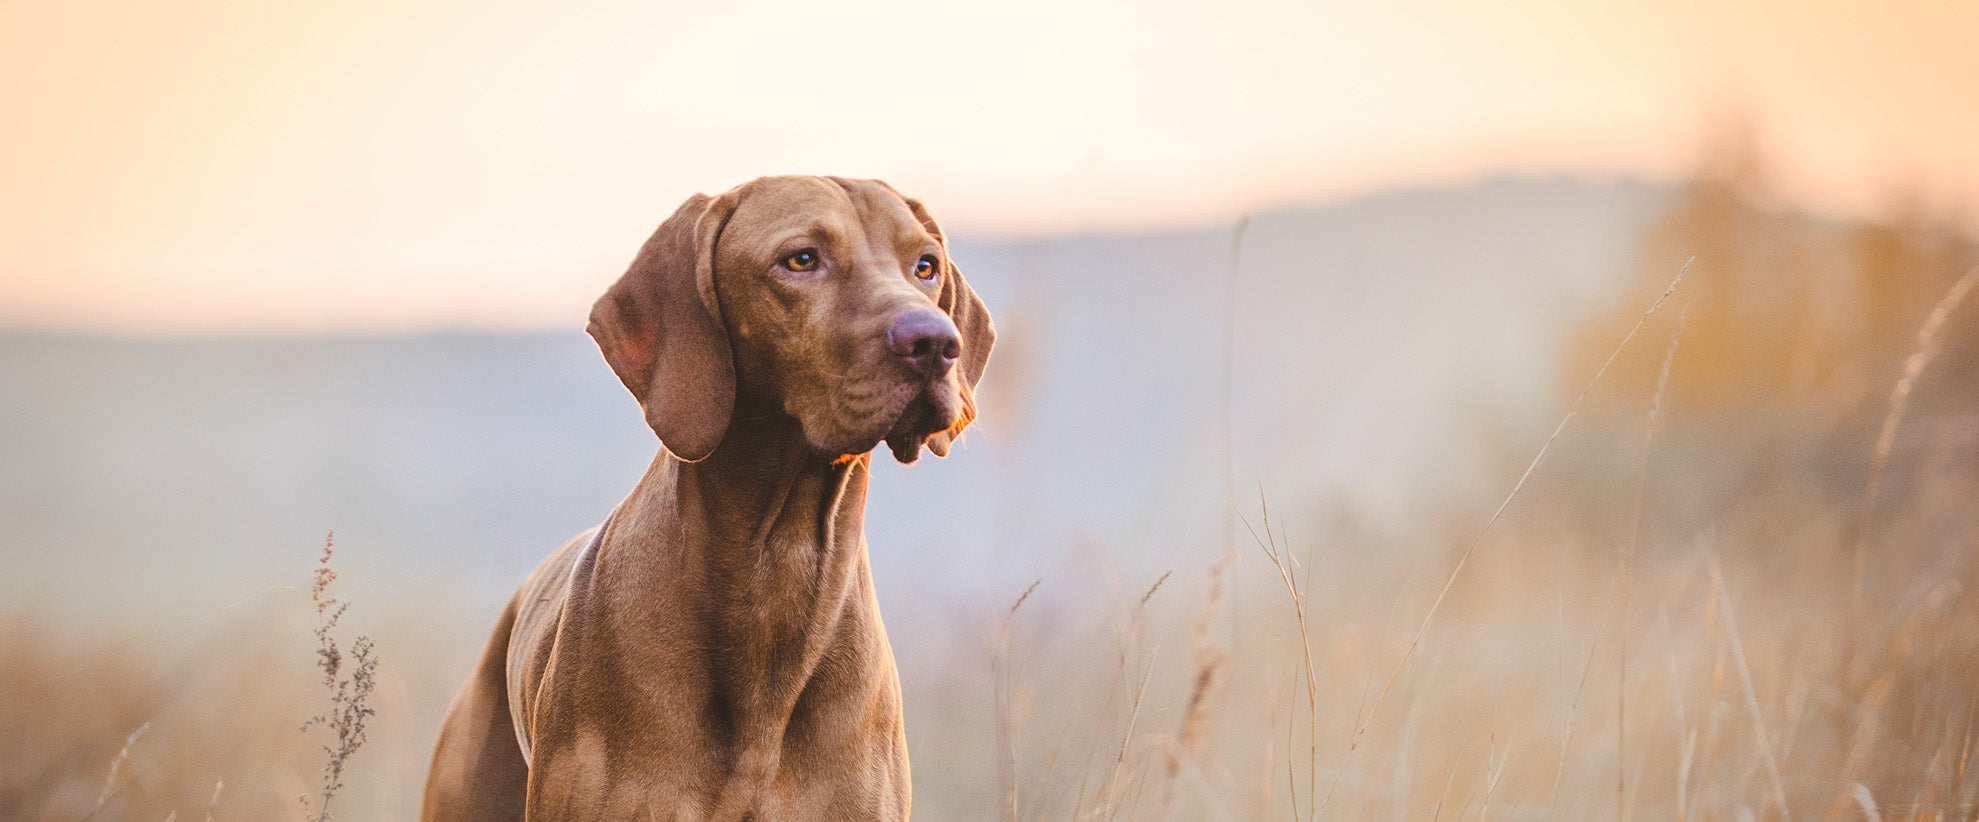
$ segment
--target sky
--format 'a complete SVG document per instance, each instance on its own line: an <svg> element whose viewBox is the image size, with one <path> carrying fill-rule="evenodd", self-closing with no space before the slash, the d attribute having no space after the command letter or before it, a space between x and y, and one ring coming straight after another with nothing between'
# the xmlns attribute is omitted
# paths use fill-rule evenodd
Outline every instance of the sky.
<svg viewBox="0 0 1979 822"><path fill-rule="evenodd" d="M653 227L691 192L716 192L763 173L820 173L880 177L926 202L954 235L982 239L1214 224L1251 210L1506 174L1561 174L1680 181L1723 122L1750 123L1767 157L1768 178L1784 205L1844 217L1877 216L1903 193L1979 227L1979 4L1960 2L1420 2L1179 3L1090 0L935 2L520 3L413 0L0 1L0 327L150 334L572 328Z"/></svg>

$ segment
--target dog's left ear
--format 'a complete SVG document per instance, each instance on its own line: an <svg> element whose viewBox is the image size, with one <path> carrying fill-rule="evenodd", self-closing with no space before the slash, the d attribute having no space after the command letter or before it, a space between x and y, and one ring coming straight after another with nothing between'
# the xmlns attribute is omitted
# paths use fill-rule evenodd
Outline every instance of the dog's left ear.
<svg viewBox="0 0 1979 822"><path fill-rule="evenodd" d="M958 363L963 410L961 418L953 427L928 437L926 445L937 456L946 457L953 443L977 414L973 393L984 372L995 341L996 333L986 306L969 285L950 255L945 236L940 227L918 200L903 196L904 201L913 215L941 247L942 283L937 300L938 306L948 313L962 336L962 353Z"/></svg>

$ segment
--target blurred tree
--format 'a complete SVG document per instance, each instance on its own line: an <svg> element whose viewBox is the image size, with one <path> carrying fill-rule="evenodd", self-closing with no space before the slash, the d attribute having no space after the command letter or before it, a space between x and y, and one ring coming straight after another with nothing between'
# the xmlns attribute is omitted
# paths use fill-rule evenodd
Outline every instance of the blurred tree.
<svg viewBox="0 0 1979 822"><path fill-rule="evenodd" d="M1716 414L1775 410L1823 412L1851 419L1881 415L1883 401L1915 343L1916 330L1950 285L1979 258L1972 240L1954 229L1952 217L1928 211L1917 196L1900 196L1889 221L1840 224L1769 208L1762 154L1749 120L1734 118L1714 130L1695 177L1676 194L1666 217L1645 239L1637 285L1626 290L1627 301L1586 326L1573 342L1565 385L1579 385L1595 369L1686 258L1697 258L1674 302L1689 311L1682 342L1672 366L1665 402L1677 409ZM1619 357L1602 393L1618 402L1640 405L1655 387L1665 346L1641 341ZM1938 389L1979 387L1979 322L1964 319L1947 324L1941 361L1932 368L1952 372L1954 379L1938 378ZM1668 329L1676 313L1674 305L1653 327Z"/></svg>

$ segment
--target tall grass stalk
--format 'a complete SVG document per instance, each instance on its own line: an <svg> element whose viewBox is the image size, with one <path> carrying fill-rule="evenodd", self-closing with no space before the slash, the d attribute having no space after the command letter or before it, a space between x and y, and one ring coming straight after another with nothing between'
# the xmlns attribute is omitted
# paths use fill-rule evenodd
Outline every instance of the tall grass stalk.
<svg viewBox="0 0 1979 822"><path fill-rule="evenodd" d="M1938 335L1947 320L1979 281L1979 266L1975 266L1952 285L1936 304L1919 330L1913 351L1906 360L1903 373L1892 389L1888 402L1888 408L1876 442L1874 456L1864 494L1856 537L1850 597L1851 624L1858 624L1862 611L1863 587L1869 538L1873 524L1875 506L1882 478L1895 442L1895 437L1917 380L1938 352Z"/></svg>
<svg viewBox="0 0 1979 822"><path fill-rule="evenodd" d="M1105 812L1104 819L1112 820L1120 811L1122 801L1128 787L1138 783L1137 779L1128 778L1127 754L1137 728L1142 706L1153 668L1155 655L1152 651L1141 667L1129 706L1129 715L1116 752L1116 759L1108 781L1103 808ZM1121 663L1126 664L1124 648Z"/></svg>
<svg viewBox="0 0 1979 822"><path fill-rule="evenodd" d="M93 817L102 810L109 800L117 791L120 775L136 744L150 729L151 725L150 721L145 721L130 733L112 761L103 786L96 800L95 805L89 816Z"/></svg>
<svg viewBox="0 0 1979 822"><path fill-rule="evenodd" d="M1116 759L1108 780L1101 808L1106 819L1111 819L1122 810L1122 802L1129 787L1133 789L1137 805L1141 782L1137 775L1143 768L1144 762L1134 766L1130 777L1128 753L1136 732L1146 691L1151 679L1157 648L1149 652L1147 658L1141 661L1137 685L1132 686L1127 723L1116 750ZM1143 632L1143 622L1148 602L1173 574L1169 571L1162 574L1146 591L1134 608L1119 648L1119 674L1122 682L1127 681L1129 651L1138 645Z"/></svg>
<svg viewBox="0 0 1979 822"><path fill-rule="evenodd" d="M310 592L320 620L315 633L318 640L318 665L323 672L322 684L330 691L331 709L329 713L310 717L300 728L305 732L313 725L325 725L334 735L333 743L323 746L327 757L317 804L312 812L309 797L301 797L304 810L317 822L327 822L331 819L330 804L337 791L344 787L342 777L349 759L367 741L367 721L377 712L368 703L376 684L375 674L378 661L370 636L359 636L346 653L332 633L350 605L328 595L328 587L338 576L329 565L333 555L334 532L327 536Z"/></svg>
<svg viewBox="0 0 1979 822"><path fill-rule="evenodd" d="M1206 740L1208 733L1210 704L1224 656L1210 637L1215 611L1225 586L1225 578L1233 559L1227 555L1211 566L1210 585L1203 612L1197 619L1194 658L1195 668L1175 739L1169 752L1168 767L1169 784L1163 798L1162 811L1165 817L1173 807L1175 785L1184 764L1189 765L1191 775L1207 787L1195 758ZM1205 790L1203 794L1206 802L1214 798Z"/></svg>
<svg viewBox="0 0 1979 822"><path fill-rule="evenodd" d="M1617 722L1616 769L1617 819L1625 822L1630 816L1626 798L1626 751L1629 605L1631 591L1630 560L1639 543L1651 449L1672 365L1688 317L1688 305L1678 313L1647 414L1641 456L1636 477L1630 536L1617 553L1618 616Z"/></svg>
<svg viewBox="0 0 1979 822"><path fill-rule="evenodd" d="M1317 684L1312 656L1310 632L1306 611L1306 591L1293 571L1298 565L1298 560L1292 552L1288 541L1282 546L1273 533L1266 500L1260 487L1260 511L1264 534L1261 539L1247 520L1241 520L1253 539L1271 562L1292 601L1300 637L1308 706L1309 732L1307 819L1318 813L1313 801L1316 787L1317 707ZM1288 714L1288 797L1291 801L1293 817L1299 819L1296 786L1290 774L1292 744L1290 738L1292 724L1296 717L1296 711Z"/></svg>
<svg viewBox="0 0 1979 822"><path fill-rule="evenodd" d="M1562 783L1576 718L1595 656L1596 646L1591 644L1576 691L1574 699L1570 705L1563 730L1561 743L1549 804L1557 813L1559 791Z"/></svg>
<svg viewBox="0 0 1979 822"><path fill-rule="evenodd" d="M1732 600L1715 557L1707 552L1705 556L1713 585L1716 590L1725 621L1724 627L1741 684L1746 706L1752 718L1759 747L1771 784L1774 799L1784 822L1792 821L1779 768L1758 702L1751 674L1736 621Z"/></svg>
<svg viewBox="0 0 1979 822"><path fill-rule="evenodd" d="M213 822L215 810L217 807L225 782L223 777L215 780L214 788L209 799L207 811L205 817L206 822Z"/></svg>
<svg viewBox="0 0 1979 822"><path fill-rule="evenodd" d="M1010 651L1014 620L1017 613L1042 582L1041 577L1032 582L1013 603L1005 614L992 651L991 664L996 706L998 737L1001 748L998 764L1004 802L1004 815L1007 820L1019 819L1019 806L1016 738L1017 732L1015 713L1011 691Z"/></svg>

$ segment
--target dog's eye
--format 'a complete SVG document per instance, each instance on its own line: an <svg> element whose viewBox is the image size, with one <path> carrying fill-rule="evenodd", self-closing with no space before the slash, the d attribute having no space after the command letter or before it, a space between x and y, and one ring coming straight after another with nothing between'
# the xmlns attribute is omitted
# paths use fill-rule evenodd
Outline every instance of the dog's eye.
<svg viewBox="0 0 1979 822"><path fill-rule="evenodd" d="M938 267L938 260L932 255L924 255L917 263L915 270L915 275L922 280L932 280L936 275Z"/></svg>
<svg viewBox="0 0 1979 822"><path fill-rule="evenodd" d="M816 269L820 261L818 253L813 249L804 249L785 256L780 262L783 267L794 272L808 272Z"/></svg>

